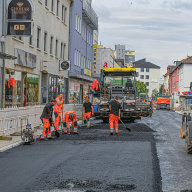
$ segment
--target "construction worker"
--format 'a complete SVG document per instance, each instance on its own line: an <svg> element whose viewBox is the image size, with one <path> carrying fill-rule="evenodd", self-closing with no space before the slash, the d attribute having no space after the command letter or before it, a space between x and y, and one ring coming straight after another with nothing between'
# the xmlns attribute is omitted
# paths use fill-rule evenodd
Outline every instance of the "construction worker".
<svg viewBox="0 0 192 192"><path fill-rule="evenodd" d="M116 96L114 100L110 101L109 106L110 112L109 119L110 129L110 133L112 136L114 132L114 128L115 126L115 131L117 135L119 132L118 127L118 123L120 118L121 110L121 106L119 102L118 101L118 97Z"/></svg>
<svg viewBox="0 0 192 192"><path fill-rule="evenodd" d="M84 119L84 123L89 129L91 125L90 126L90 122L91 114L93 117L94 113L94 109L91 102L89 102L89 96L87 95L85 95L85 101L83 105L82 111L84 112L83 121Z"/></svg>
<svg viewBox="0 0 192 192"><path fill-rule="evenodd" d="M51 130L50 128L52 120L53 106L56 105L57 101L56 100L52 100L51 103L47 103L44 108L42 113L41 117L40 117L43 123L44 127L43 131L40 138L42 140L46 140L50 138L51 138Z"/></svg>
<svg viewBox="0 0 192 192"><path fill-rule="evenodd" d="M68 111L70 112L67 112L66 111L65 116L63 120L63 125L64 133L66 134L68 134L66 133L71 134L70 122L72 122L72 126L74 127L74 134L78 134L77 125L77 116L75 112L73 111Z"/></svg>
<svg viewBox="0 0 192 192"><path fill-rule="evenodd" d="M61 120L61 114L63 110L63 96L61 93L56 99L57 104L54 106L54 110L55 120L54 124L55 128L55 131L58 131L59 129L60 124Z"/></svg>

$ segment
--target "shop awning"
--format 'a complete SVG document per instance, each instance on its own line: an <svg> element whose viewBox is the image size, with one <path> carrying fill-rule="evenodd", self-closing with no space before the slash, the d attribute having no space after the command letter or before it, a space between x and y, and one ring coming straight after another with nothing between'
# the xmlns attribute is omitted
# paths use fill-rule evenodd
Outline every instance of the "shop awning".
<svg viewBox="0 0 192 192"><path fill-rule="evenodd" d="M14 60L18 58L16 57L11 55L1 52L0 53L0 59L5 59Z"/></svg>
<svg viewBox="0 0 192 192"><path fill-rule="evenodd" d="M79 74L77 74L73 72L69 72L69 76L70 78L74 78L84 80L86 81L93 82L94 78L87 76Z"/></svg>

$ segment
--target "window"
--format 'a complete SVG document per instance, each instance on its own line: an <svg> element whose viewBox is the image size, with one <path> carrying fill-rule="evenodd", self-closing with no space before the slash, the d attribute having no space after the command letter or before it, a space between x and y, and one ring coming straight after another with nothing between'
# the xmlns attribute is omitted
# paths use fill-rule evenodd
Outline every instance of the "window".
<svg viewBox="0 0 192 192"><path fill-rule="evenodd" d="M146 79L149 79L149 75L146 75Z"/></svg>
<svg viewBox="0 0 192 192"><path fill-rule="evenodd" d="M48 6L48 0L45 0L45 6Z"/></svg>
<svg viewBox="0 0 192 192"><path fill-rule="evenodd" d="M144 79L144 75L140 75L140 79Z"/></svg>
<svg viewBox="0 0 192 192"><path fill-rule="evenodd" d="M63 49L63 59L65 59L65 56L66 44L64 44Z"/></svg>
<svg viewBox="0 0 192 192"><path fill-rule="evenodd" d="M62 6L62 21L66 24L67 10L67 9L63 4ZM77 18L77 15L76 16Z"/></svg>
<svg viewBox="0 0 192 192"><path fill-rule="evenodd" d="M63 43L61 42L60 57L61 58L63 59Z"/></svg>
<svg viewBox="0 0 192 192"><path fill-rule="evenodd" d="M81 33L82 23L82 21L80 17L79 19L79 33Z"/></svg>
<svg viewBox="0 0 192 192"><path fill-rule="evenodd" d="M148 68L146 68L146 72L150 72L150 69Z"/></svg>
<svg viewBox="0 0 192 192"><path fill-rule="evenodd" d="M47 32L45 32L44 35L44 50L46 53L47 49Z"/></svg>
<svg viewBox="0 0 192 192"><path fill-rule="evenodd" d="M37 28L37 48L40 48L40 39L41 29L39 28Z"/></svg>
<svg viewBox="0 0 192 192"><path fill-rule="evenodd" d="M55 56L58 57L58 39L56 39L55 50Z"/></svg>
<svg viewBox="0 0 192 192"><path fill-rule="evenodd" d="M29 44L32 45L33 43L33 37L31 35L29 38Z"/></svg>
<svg viewBox="0 0 192 192"><path fill-rule="evenodd" d="M54 9L54 0L51 0L51 10L53 13Z"/></svg>
<svg viewBox="0 0 192 192"><path fill-rule="evenodd" d="M76 59L77 55L76 50L75 48L74 60L74 64L76 65Z"/></svg>
<svg viewBox="0 0 192 192"><path fill-rule="evenodd" d="M56 15L59 16L59 6L60 2L61 1L57 0L57 10Z"/></svg>
<svg viewBox="0 0 192 192"><path fill-rule="evenodd" d="M146 86L149 86L149 82L146 82Z"/></svg>
<svg viewBox="0 0 192 192"><path fill-rule="evenodd" d="M143 72L144 72L144 68L141 68L140 71Z"/></svg>
<svg viewBox="0 0 192 192"><path fill-rule="evenodd" d="M53 54L53 36L51 36L50 41L50 54Z"/></svg>

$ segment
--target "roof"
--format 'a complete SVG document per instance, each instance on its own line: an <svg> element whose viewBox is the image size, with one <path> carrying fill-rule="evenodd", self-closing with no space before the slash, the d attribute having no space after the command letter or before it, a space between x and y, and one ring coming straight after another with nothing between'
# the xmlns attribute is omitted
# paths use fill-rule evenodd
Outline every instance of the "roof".
<svg viewBox="0 0 192 192"><path fill-rule="evenodd" d="M181 63L187 63L191 64L192 62L192 56L189 56L185 59L181 60Z"/></svg>
<svg viewBox="0 0 192 192"><path fill-rule="evenodd" d="M133 63L135 68L149 68L160 69L160 66L154 64L150 62L147 62L145 58L140 60L139 60Z"/></svg>

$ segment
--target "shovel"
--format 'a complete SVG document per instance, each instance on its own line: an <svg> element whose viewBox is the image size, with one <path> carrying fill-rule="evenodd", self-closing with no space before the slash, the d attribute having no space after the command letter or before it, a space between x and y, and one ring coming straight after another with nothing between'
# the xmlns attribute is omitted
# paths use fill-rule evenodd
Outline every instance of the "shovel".
<svg viewBox="0 0 192 192"><path fill-rule="evenodd" d="M131 129L126 126L121 119L119 119L123 126L130 132L131 132Z"/></svg>

